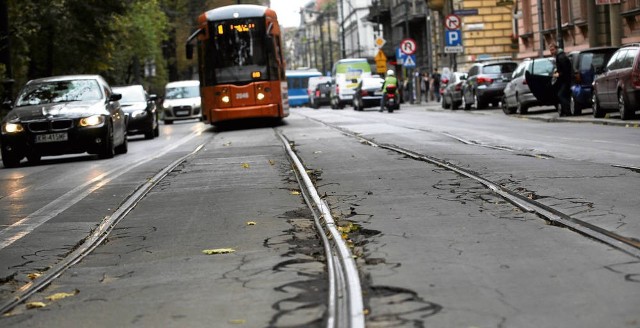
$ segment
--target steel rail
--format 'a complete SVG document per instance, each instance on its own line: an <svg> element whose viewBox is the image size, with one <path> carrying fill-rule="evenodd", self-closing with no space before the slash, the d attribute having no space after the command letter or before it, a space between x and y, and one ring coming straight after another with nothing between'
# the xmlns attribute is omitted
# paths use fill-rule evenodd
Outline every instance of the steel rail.
<svg viewBox="0 0 640 328"><path fill-rule="evenodd" d="M173 170L179 165L202 149L205 144L201 144L190 153L176 160L164 168L133 192L118 208L112 215L105 217L100 224L83 242L79 247L41 276L24 285L17 290L13 298L0 306L0 315L7 313L26 300L30 296L46 287L54 280L63 274L64 272L87 256L106 239L119 222L133 209L144 196Z"/></svg>
<svg viewBox="0 0 640 328"><path fill-rule="evenodd" d="M331 215L329 207L325 201L321 199L303 165L292 148L291 143L280 131L276 130L276 134L281 140L288 155L301 188L304 199L313 213L316 227L323 242L327 261L327 270L329 278L328 308L327 327L332 328L336 327L341 328L345 327L358 328L365 326L363 301L360 280L356 264Z"/></svg>
<svg viewBox="0 0 640 328"><path fill-rule="evenodd" d="M421 160L454 172L477 181L500 196L525 212L534 213L554 225L564 227L611 246L637 258L640 258L640 241L633 238L627 237L602 228L582 220L574 218L553 208L519 194L515 191L506 188L475 173L440 159L415 152L398 146L375 142L373 139L367 138L344 128L314 119L309 118L334 129L335 129L368 145L384 149L390 150L417 160ZM460 138L447 135L457 140L461 141Z"/></svg>

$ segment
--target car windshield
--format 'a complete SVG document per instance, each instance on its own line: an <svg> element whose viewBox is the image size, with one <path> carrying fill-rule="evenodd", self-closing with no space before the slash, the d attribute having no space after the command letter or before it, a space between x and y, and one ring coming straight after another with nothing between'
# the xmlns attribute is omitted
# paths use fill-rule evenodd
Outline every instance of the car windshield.
<svg viewBox="0 0 640 328"><path fill-rule="evenodd" d="M166 99L172 99L193 98L200 97L200 92L198 86L186 86L184 87L168 87L166 90Z"/></svg>
<svg viewBox="0 0 640 328"><path fill-rule="evenodd" d="M485 74L494 74L511 73L517 68L517 64L515 63L498 63L500 64L495 64L487 65L482 68L482 72Z"/></svg>
<svg viewBox="0 0 640 328"><path fill-rule="evenodd" d="M103 98L100 86L96 80L90 79L72 80L47 82L30 84L26 86L18 97L16 104L17 107L53 103L77 101L95 101Z"/></svg>
<svg viewBox="0 0 640 328"><path fill-rule="evenodd" d="M113 88L113 92L121 94L122 96L120 103L146 102L146 97L143 89L139 88Z"/></svg>

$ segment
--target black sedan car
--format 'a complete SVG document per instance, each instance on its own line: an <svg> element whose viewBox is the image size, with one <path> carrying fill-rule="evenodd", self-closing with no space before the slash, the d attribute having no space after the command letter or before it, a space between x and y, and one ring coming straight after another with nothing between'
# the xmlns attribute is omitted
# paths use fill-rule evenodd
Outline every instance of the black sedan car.
<svg viewBox="0 0 640 328"><path fill-rule="evenodd" d="M378 76L374 76L370 77L363 77L360 81L355 89L355 91L352 102L354 110L358 111L362 111L368 107L375 107L380 108L381 100L383 94L382 87L384 83L384 79Z"/></svg>
<svg viewBox="0 0 640 328"><path fill-rule="evenodd" d="M113 92L122 95L120 103L124 112L127 116L127 134L130 135L144 134L145 139L152 139L159 136L159 126L157 114L157 108L156 104L157 96L147 94L142 85L131 85L129 86L119 86L113 87Z"/></svg>
<svg viewBox="0 0 640 328"><path fill-rule="evenodd" d="M20 92L13 108L2 121L0 138L2 161L5 167L16 167L25 156L29 162L39 162L42 156L51 156L86 152L97 155L101 158L111 158L117 153L126 153L128 149L126 134L126 117L119 103L121 95L112 92L111 88L100 75L74 75L43 78L29 81Z"/></svg>

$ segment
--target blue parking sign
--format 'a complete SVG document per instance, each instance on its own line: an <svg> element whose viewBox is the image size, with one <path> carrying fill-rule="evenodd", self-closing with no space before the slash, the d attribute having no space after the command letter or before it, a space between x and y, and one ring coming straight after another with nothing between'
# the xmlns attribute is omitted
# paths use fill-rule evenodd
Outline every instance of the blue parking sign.
<svg viewBox="0 0 640 328"><path fill-rule="evenodd" d="M449 30L445 31L445 46L449 47L458 46L462 46L462 36L461 31L460 29L457 29L453 30Z"/></svg>

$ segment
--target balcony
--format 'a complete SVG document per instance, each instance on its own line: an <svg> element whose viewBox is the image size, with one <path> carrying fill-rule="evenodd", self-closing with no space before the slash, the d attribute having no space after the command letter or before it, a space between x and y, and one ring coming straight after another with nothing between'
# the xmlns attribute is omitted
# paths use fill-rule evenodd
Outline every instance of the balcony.
<svg viewBox="0 0 640 328"><path fill-rule="evenodd" d="M385 22L390 22L391 16L390 14L391 12L390 6L391 0L373 0L369 8L369 14L365 18L367 21L384 23Z"/></svg>
<svg viewBox="0 0 640 328"><path fill-rule="evenodd" d="M423 0L396 0L397 4L392 13L391 18L392 24L395 26L399 25L404 24L408 17L409 22L417 20L424 20L426 16L427 9L426 4Z"/></svg>

